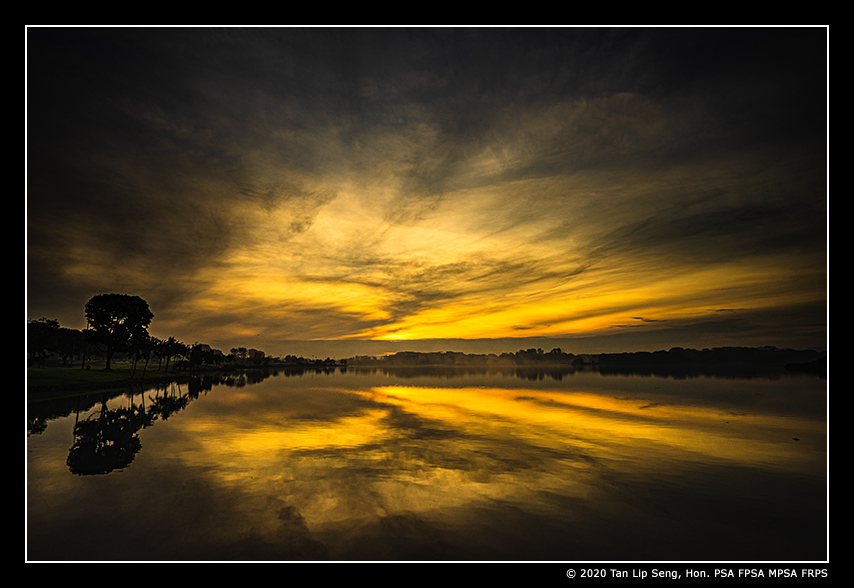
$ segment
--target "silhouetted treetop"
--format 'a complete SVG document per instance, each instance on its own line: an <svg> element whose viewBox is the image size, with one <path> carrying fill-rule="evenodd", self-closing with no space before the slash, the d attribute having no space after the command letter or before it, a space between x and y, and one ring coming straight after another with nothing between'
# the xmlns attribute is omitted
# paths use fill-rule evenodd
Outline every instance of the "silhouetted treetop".
<svg viewBox="0 0 854 588"><path fill-rule="evenodd" d="M106 369L110 370L110 361L114 352L127 349L134 338L138 338L147 334L147 329L153 318L153 314L150 310L148 303L138 296L114 293L97 295L90 299L85 306L85 312L88 324L87 336L89 341L106 347L107 360Z"/></svg>

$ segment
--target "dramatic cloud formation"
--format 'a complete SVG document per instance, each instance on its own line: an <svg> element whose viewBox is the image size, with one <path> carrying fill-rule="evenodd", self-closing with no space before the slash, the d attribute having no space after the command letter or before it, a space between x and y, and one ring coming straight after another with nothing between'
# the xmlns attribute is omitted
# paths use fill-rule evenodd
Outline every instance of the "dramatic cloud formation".
<svg viewBox="0 0 854 588"><path fill-rule="evenodd" d="M280 341L313 339L384 340L586 337L630 333L633 347L644 347L643 332L658 346L734 344L823 345L826 338L827 273L826 28L742 29L389 29L31 28L27 30L27 316L58 318L65 327L82 328L84 303L94 294L121 291L146 298L155 314L152 333L231 346L256 341L274 354Z"/></svg>

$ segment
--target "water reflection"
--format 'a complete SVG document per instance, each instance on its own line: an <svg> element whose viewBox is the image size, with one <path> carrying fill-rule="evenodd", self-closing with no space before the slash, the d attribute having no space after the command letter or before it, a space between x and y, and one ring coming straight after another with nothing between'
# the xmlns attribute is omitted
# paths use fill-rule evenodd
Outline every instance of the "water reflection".
<svg viewBox="0 0 854 588"><path fill-rule="evenodd" d="M105 397L100 412L75 424L74 429L74 442L69 452L67 464L71 472L80 475L106 474L129 465L141 448L141 443L137 434L138 430L153 420L153 416L140 407L119 408L108 410Z"/></svg>
<svg viewBox="0 0 854 588"><path fill-rule="evenodd" d="M83 409L67 410L63 418L39 416L33 408L28 453L28 523L30 555L35 559L117 559L290 560L294 559L635 560L701 560L824 559L826 516L826 400L822 384L808 378L675 380L576 373L532 378L493 372L423 372L351 371L217 375L126 395L83 400Z"/></svg>

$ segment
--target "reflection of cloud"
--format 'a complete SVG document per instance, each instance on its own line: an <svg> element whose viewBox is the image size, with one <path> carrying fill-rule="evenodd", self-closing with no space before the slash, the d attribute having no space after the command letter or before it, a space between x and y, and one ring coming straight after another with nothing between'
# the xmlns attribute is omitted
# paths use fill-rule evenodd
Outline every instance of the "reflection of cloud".
<svg viewBox="0 0 854 588"><path fill-rule="evenodd" d="M649 471L661 475L662 465L676 469L683 460L695 465L698 457L743 468L764 468L792 449L768 443L768 436L784 429L815 430L816 422L742 408L738 415L722 405L671 390L672 397L658 393L593 393L564 387L548 390L525 388L386 386L353 390L322 388L300 381L284 397L272 387L257 385L243 402L261 403L267 410L258 412L252 435L233 409L217 410L216 428L198 428L205 415L192 427L180 457L190 467L208 468L212 462L227 488L236 485L248 492L287 497L270 505L280 517L256 532L255 541L262 546L279 533L294 545L319 548L321 541L330 556L409 558L419 546L447 553L445 541L458 536L448 528L456 524L464 537L478 529L478 522L462 514L477 511L489 517L519 508L530 516L578 517L578 509L594 506L598 497L621 487L613 481L627 474L627 484L646 480ZM256 472L276 472L274 485L258 486ZM234 463L223 459L225 454L243 457Z"/></svg>
<svg viewBox="0 0 854 588"><path fill-rule="evenodd" d="M703 379L679 382L667 379L579 377L572 382L532 384L509 379L501 389L493 377L452 379L431 377L406 387L383 375L332 374L320 377L273 377L239 388L215 387L176 420L147 430L146 463L157 464L146 478L118 476L102 502L82 499L91 488L69 485L65 464L53 471L50 459L35 460L29 468L47 482L30 485L31 535L37 545L57 545L56 553L89 559L97 545L99 557L126 559L141 557L192 559L414 559L459 557L465 559L541 559L574 546L589 548L596 556L648 544L645 529L656 528L655 544L662 554L685 548L685 526L701 530L701 541L732 547L707 531L724 521L722 535L749 528L743 543L766 553L752 534L760 526L802 545L804 520L822 509L811 504L787 504L788 499L824 492L826 439L823 404L803 388L804 380L777 381L764 401L755 392L769 392L768 383L744 379L735 388ZM115 539L152 536L153 545ZM690 559L705 551L690 541ZM60 535L66 529L79 539L83 528L86 542ZM51 500L46 499L57 484L64 489ZM57 452L63 456L69 448L60 441ZM784 530L777 514L788 512Z"/></svg>

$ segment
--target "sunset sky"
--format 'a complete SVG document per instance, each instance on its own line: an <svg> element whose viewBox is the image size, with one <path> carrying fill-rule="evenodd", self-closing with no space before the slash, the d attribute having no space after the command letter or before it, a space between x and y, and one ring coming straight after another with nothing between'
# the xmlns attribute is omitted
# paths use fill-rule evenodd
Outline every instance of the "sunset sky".
<svg viewBox="0 0 854 588"><path fill-rule="evenodd" d="M276 354L348 355L389 350L513 351L531 346L585 352L763 344L801 348L826 346L828 291L828 28L63 28L37 27L26 29L26 316L55 318L65 327L84 328L84 303L95 294L115 292L142 296L154 312L151 334L227 349L243 345Z"/></svg>

